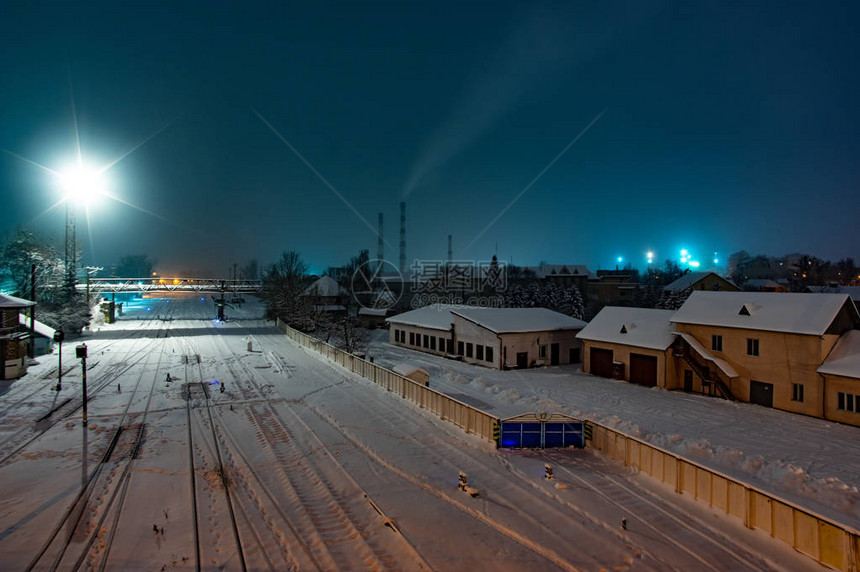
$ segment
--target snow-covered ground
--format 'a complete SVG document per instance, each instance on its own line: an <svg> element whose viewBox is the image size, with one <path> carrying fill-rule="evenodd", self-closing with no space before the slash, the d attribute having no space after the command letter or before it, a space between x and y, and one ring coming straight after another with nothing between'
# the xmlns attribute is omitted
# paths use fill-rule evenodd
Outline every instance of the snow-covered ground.
<svg viewBox="0 0 860 572"><path fill-rule="evenodd" d="M80 364L70 342L64 345L62 391L55 391L58 355L42 356L23 379L0 384L0 563L3 569L130 569L283 570L289 569L584 570L818 570L816 563L774 540L589 450L501 451L296 345L262 319L262 306L252 299L229 313L229 323L213 322L212 300L179 293L130 304L120 321L84 336L88 347L88 426L82 427ZM603 402L619 420L636 411L636 404L610 405L638 397L622 384L591 379L568 369L497 373L377 344L373 352L379 363L407 356L431 371L431 385L499 414L538 410L586 411L602 419L611 415L581 404ZM658 397L698 404L697 398L646 392L639 398L644 411L657 418ZM456 488L460 470L480 493L474 498ZM545 462L554 465L555 480L543 479ZM789 450L789 432L780 446Z"/></svg>
<svg viewBox="0 0 860 572"><path fill-rule="evenodd" d="M559 412L601 423L721 471L856 528L860 528L860 428L748 404L655 388L648 388L582 373L579 365L573 365L525 370L499 371L463 363L388 344L388 331L376 331L368 352L380 366L390 367L406 361L429 371L431 387L503 418L526 412Z"/></svg>

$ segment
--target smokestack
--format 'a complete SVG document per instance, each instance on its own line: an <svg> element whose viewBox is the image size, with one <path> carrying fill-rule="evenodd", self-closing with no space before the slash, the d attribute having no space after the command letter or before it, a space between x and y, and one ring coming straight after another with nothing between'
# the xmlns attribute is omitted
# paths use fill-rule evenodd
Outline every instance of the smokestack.
<svg viewBox="0 0 860 572"><path fill-rule="evenodd" d="M406 264L406 203L401 201L400 206L401 213L400 218L400 242L399 265L401 274L405 275L407 271Z"/></svg>
<svg viewBox="0 0 860 572"><path fill-rule="evenodd" d="M452 235L448 234L448 246L447 259L448 265L450 265L452 261L453 256L452 253Z"/></svg>
<svg viewBox="0 0 860 572"><path fill-rule="evenodd" d="M384 258L383 220L383 214L381 211L378 215L378 250L377 257L379 260L380 267Z"/></svg>

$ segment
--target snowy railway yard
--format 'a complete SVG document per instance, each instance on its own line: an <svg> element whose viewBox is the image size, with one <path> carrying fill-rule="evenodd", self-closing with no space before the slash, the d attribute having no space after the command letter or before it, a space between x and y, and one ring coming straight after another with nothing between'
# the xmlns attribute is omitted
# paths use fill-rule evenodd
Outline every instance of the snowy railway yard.
<svg viewBox="0 0 860 572"><path fill-rule="evenodd" d="M262 318L262 306L252 300L230 313L228 323L212 322L212 302L189 294L175 294L136 305L118 322L83 337L88 346L88 425L82 428L80 363L70 342L64 345L62 391L51 391L57 377L57 354L42 356L24 378L0 386L0 563L3 569L197 570L551 570L815 570L824 568L780 542L591 450L499 450L294 343ZM429 371L432 387L501 417L532 411L555 411L597 420L768 489L840 521L857 526L858 429L743 404L643 388L580 374L576 366L504 373L388 346L379 332L368 353L386 368L407 360ZM460 470L480 493L473 498L456 488ZM555 467L555 480L543 479L545 462Z"/></svg>

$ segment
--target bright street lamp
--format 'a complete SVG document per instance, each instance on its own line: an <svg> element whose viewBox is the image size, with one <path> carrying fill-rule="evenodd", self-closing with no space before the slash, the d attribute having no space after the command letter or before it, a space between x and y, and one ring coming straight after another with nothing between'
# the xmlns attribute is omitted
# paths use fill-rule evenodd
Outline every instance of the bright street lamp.
<svg viewBox="0 0 860 572"><path fill-rule="evenodd" d="M61 189L65 194L63 200L66 204L65 253L66 279L68 289L74 288L76 277L76 222L75 209L78 204L89 205L92 200L101 195L105 194L104 183L101 176L104 171L90 168L78 162L78 164L59 173L59 184Z"/></svg>

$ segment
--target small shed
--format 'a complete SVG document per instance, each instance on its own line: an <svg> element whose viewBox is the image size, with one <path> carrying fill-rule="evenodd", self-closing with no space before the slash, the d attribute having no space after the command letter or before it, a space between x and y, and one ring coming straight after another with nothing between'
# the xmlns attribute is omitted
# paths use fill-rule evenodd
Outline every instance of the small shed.
<svg viewBox="0 0 860 572"><path fill-rule="evenodd" d="M19 315L23 310L35 306L34 302L16 297L0 294L0 351L3 361L0 371L0 379L15 379L25 375L27 367L26 360L29 341L29 332L21 327Z"/></svg>
<svg viewBox="0 0 860 572"><path fill-rule="evenodd" d="M406 363L399 364L393 368L394 372L402 376L422 384L425 386L429 386L429 373L425 370L418 367L412 364Z"/></svg>
<svg viewBox="0 0 860 572"><path fill-rule="evenodd" d="M361 326L368 329L373 329L384 326L387 315L387 309L367 308L361 308L358 312L358 319Z"/></svg>

